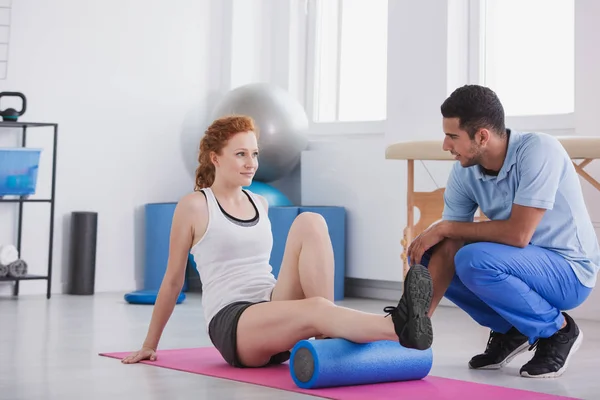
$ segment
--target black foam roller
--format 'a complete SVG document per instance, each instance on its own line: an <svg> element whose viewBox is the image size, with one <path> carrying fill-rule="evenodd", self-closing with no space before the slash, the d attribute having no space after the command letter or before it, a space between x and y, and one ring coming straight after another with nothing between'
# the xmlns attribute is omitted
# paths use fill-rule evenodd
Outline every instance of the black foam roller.
<svg viewBox="0 0 600 400"><path fill-rule="evenodd" d="M94 212L73 212L71 215L71 222L69 258L69 272L67 293L75 295L90 295L94 294L96 257L97 231L98 214Z"/></svg>

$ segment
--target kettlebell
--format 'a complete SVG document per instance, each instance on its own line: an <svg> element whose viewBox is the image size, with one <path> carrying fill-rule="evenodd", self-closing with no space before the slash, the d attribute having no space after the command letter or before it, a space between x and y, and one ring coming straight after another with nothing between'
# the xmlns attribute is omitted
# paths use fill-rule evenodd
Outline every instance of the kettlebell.
<svg viewBox="0 0 600 400"><path fill-rule="evenodd" d="M26 110L26 102L27 104L26 98L22 93L16 92L0 92L0 99L3 97L17 97L21 98L22 102L22 106L20 111L18 111L13 108L9 108L0 111L0 115L4 121L16 122L20 116L24 114Z"/></svg>

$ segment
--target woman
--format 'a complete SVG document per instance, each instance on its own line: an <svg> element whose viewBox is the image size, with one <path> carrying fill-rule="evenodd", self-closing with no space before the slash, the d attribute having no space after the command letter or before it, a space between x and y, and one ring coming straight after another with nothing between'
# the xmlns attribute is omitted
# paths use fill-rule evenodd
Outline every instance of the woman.
<svg viewBox="0 0 600 400"><path fill-rule="evenodd" d="M383 309L392 318L336 306L333 301L334 275L333 251L325 220L319 214L304 212L296 218L289 231L279 276L275 279L269 264L272 242L267 201L261 196L241 188L250 185L258 166L258 130L252 118L234 115L218 119L209 127L200 143L199 164L196 173L196 190L180 199L173 216L168 265L156 302L147 336L141 349L123 359L122 363L134 363L146 359L155 360L159 339L176 303L184 281L186 262L189 253L193 254L203 286L203 308L211 340L226 362L235 367L258 367L287 361L290 349L300 340L315 337L337 337L356 342L368 342L380 340L398 340L405 347L424 349L430 347L432 340L431 322L427 313L431 299L432 287L428 271L420 266L413 267L407 275L403 297L397 306Z"/></svg>

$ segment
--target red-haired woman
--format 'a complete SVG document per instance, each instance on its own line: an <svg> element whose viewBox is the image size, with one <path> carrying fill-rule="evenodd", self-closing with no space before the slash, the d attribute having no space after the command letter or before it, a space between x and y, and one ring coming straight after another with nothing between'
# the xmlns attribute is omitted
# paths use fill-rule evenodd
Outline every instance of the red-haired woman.
<svg viewBox="0 0 600 400"><path fill-rule="evenodd" d="M195 191L183 197L177 204L172 223L168 266L157 298L147 336L141 349L124 358L123 363L133 363L146 359L155 360L159 339L176 303L184 282L188 253L193 255L203 285L202 304L210 338L227 363L236 367L258 367L287 361L290 350L299 340L311 338L335 337L361 343L382 340L397 340L405 347L425 349L432 344L432 330L429 312L433 284L426 268L413 266L406 277L404 294L397 306L387 307L383 310L391 316L367 313L335 305L333 301L334 289L334 262L332 246L324 218L316 213L304 212L297 217L290 228L278 280L274 278L269 262L273 242L267 202L263 197L242 188L250 185L258 166L258 129L251 117L234 115L215 120L201 139Z"/></svg>

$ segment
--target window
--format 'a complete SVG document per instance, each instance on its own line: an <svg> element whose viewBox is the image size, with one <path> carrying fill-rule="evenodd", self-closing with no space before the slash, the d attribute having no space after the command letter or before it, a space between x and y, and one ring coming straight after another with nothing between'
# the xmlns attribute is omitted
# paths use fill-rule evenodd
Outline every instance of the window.
<svg viewBox="0 0 600 400"><path fill-rule="evenodd" d="M490 87L497 93L504 105L507 117L542 116L574 113L574 0L480 0L475 2L477 9L475 13L480 19L471 24L480 46L472 53L478 75L474 81Z"/></svg>
<svg viewBox="0 0 600 400"><path fill-rule="evenodd" d="M307 110L313 122L334 122L379 121L386 119L387 71L387 0L309 0L308 50L307 59Z"/></svg>

